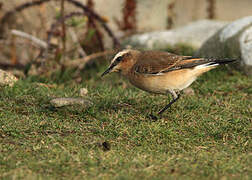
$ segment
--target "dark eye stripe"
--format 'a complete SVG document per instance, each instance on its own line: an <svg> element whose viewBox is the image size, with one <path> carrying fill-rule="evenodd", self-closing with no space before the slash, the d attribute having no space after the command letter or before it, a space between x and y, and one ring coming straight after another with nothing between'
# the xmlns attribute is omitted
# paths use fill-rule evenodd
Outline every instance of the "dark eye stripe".
<svg viewBox="0 0 252 180"><path fill-rule="evenodd" d="M119 65L119 63L122 59L122 57L119 57L116 59L115 60L111 65L111 67L113 67L117 65L118 63Z"/></svg>
<svg viewBox="0 0 252 180"><path fill-rule="evenodd" d="M115 61L110 65L113 67L120 63L123 58L123 56L121 56L115 59Z"/></svg>
<svg viewBox="0 0 252 180"><path fill-rule="evenodd" d="M120 56L114 61L119 62L121 61L123 56Z"/></svg>

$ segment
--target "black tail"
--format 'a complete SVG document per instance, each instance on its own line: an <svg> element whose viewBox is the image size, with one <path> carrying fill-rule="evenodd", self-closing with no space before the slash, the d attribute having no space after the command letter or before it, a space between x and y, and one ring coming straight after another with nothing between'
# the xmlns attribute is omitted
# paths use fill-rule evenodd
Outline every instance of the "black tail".
<svg viewBox="0 0 252 180"><path fill-rule="evenodd" d="M217 59L213 61L221 65L222 64L226 64L231 63L237 61L237 59Z"/></svg>
<svg viewBox="0 0 252 180"><path fill-rule="evenodd" d="M237 59L214 59L211 58L207 59L209 61L208 65L216 65L214 64L218 65L222 65L230 63L237 61Z"/></svg>

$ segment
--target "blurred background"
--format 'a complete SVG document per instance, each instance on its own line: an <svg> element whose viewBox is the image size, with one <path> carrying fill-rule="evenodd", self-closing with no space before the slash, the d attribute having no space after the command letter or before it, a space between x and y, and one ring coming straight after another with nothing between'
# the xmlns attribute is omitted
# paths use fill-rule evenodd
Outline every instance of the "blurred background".
<svg viewBox="0 0 252 180"><path fill-rule="evenodd" d="M239 1L235 0L8 0L0 0L0 69L17 69L21 70L20 76L26 76L30 74L49 74L53 71L58 70L64 71L68 66L74 67L78 66L79 71L94 59L107 55L111 55L115 52L108 49L122 48L121 42L126 38L132 35L147 32L166 30L182 27L191 22L203 19L209 19L218 21L229 22L251 14L252 0L246 0ZM68 62L73 60L77 60L73 63ZM90 57L91 54L95 54Z"/></svg>
<svg viewBox="0 0 252 180"><path fill-rule="evenodd" d="M252 179L252 137L252 26L252 0L0 0L0 179L137 179ZM235 64L219 67L206 73L182 93L181 99L162 115L155 117L157 112L171 100L171 96L157 96L133 87L128 81L114 73L101 79L101 74L106 70L114 54L124 48L134 48L142 50L161 50L183 55L230 59L236 59L241 69Z"/></svg>

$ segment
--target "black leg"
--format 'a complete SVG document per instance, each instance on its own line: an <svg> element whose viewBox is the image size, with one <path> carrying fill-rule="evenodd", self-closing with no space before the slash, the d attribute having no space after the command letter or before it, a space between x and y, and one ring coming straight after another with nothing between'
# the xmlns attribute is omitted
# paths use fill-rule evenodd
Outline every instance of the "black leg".
<svg viewBox="0 0 252 180"><path fill-rule="evenodd" d="M173 100L162 109L157 113L160 115L166 110L174 103L180 98L180 94L178 94L177 97L174 98L174 96L173 96Z"/></svg>

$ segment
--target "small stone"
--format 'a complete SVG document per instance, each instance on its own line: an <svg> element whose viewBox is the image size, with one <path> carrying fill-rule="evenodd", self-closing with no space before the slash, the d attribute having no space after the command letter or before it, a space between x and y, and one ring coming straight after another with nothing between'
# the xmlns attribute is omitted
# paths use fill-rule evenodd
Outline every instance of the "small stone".
<svg viewBox="0 0 252 180"><path fill-rule="evenodd" d="M13 86L14 84L18 79L12 74L8 72L4 71L0 69L0 86L7 86L5 85Z"/></svg>
<svg viewBox="0 0 252 180"><path fill-rule="evenodd" d="M72 105L81 105L86 108L91 106L93 104L90 100L81 98L57 98L53 99L49 102L55 107L60 107Z"/></svg>
<svg viewBox="0 0 252 180"><path fill-rule="evenodd" d="M183 90L183 92L184 94L192 96L196 94L195 93L193 89L191 88L187 88Z"/></svg>
<svg viewBox="0 0 252 180"><path fill-rule="evenodd" d="M87 95L88 94L88 90L85 88L81 88L79 94L82 98L83 97Z"/></svg>

